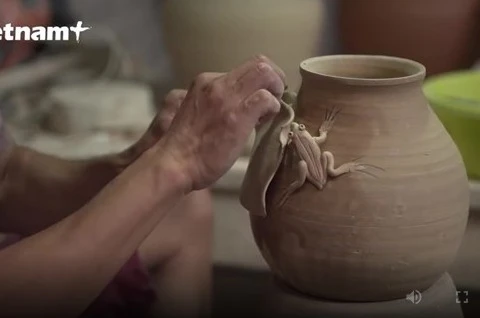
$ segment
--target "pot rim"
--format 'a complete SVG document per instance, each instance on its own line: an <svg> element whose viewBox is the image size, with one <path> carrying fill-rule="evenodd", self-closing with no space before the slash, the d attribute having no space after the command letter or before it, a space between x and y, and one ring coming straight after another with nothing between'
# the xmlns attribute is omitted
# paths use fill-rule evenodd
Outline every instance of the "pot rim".
<svg viewBox="0 0 480 318"><path fill-rule="evenodd" d="M328 55L309 58L300 63L300 72L302 76L310 76L318 79L331 80L351 85L374 86L396 85L424 81L426 74L426 67L422 64L413 60L404 58L384 55L371 55L349 54L340 54L338 55ZM369 78L367 77L352 77L337 75L332 72L313 71L312 65L317 65L321 63L336 61L343 61L354 64L359 62L366 63L370 63L376 67L384 65L387 71L387 65L390 70L393 68L401 72L405 72L406 76Z"/></svg>

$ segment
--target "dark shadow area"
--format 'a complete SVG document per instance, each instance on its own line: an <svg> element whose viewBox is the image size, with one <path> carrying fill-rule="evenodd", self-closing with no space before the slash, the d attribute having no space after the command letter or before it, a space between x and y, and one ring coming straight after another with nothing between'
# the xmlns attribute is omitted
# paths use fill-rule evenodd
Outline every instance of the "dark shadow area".
<svg viewBox="0 0 480 318"><path fill-rule="evenodd" d="M254 270L229 266L224 266L220 265L214 267L214 292L213 317L223 318L224 317L248 317L259 316L266 317L263 311L264 306L267 302L268 294L271 290L271 286L273 278L269 271ZM462 286L457 286L457 290L468 290L468 304L465 295L460 295L459 299L462 303L462 307L464 318L472 318L479 317L480 311L480 290L470 290Z"/></svg>
<svg viewBox="0 0 480 318"><path fill-rule="evenodd" d="M269 288L272 278L268 271L259 271L228 266L214 266L214 286L213 317L245 317L256 316L265 300L265 295Z"/></svg>
<svg viewBox="0 0 480 318"><path fill-rule="evenodd" d="M458 290L468 290L468 303L464 301L467 296L462 296L461 300L462 302L462 308L464 316L464 318L470 318L479 317L480 315L480 290L469 290L467 288L457 287Z"/></svg>

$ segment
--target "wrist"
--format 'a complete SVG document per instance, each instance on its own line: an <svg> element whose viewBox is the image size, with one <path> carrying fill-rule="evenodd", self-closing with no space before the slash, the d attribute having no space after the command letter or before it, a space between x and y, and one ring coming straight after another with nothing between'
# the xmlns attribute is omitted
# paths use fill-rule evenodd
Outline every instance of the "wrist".
<svg viewBox="0 0 480 318"><path fill-rule="evenodd" d="M158 189L165 185L167 185L174 193L189 194L192 190L192 184L191 179L188 174L188 167L185 160L184 160L169 147L167 148L163 139L144 153L144 155L148 161L147 165L151 168L151 173L155 178L154 188Z"/></svg>

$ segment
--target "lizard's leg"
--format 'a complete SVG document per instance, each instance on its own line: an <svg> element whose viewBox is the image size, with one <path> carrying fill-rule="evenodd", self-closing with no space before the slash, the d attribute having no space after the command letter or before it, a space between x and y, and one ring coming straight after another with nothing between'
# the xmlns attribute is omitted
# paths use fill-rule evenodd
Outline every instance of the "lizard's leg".
<svg viewBox="0 0 480 318"><path fill-rule="evenodd" d="M334 107L334 108L327 109L325 112L325 117L323 122L319 130L320 134L322 132L329 132L332 128L338 114L339 114L340 110Z"/></svg>
<svg viewBox="0 0 480 318"><path fill-rule="evenodd" d="M280 197L280 200L278 204L277 203L277 208L279 208L284 205L284 204L290 195L304 185L307 175L308 168L307 165L306 161L302 160L300 161L299 161L297 169L298 169L296 178L287 188Z"/></svg>
<svg viewBox="0 0 480 318"><path fill-rule="evenodd" d="M318 137L314 137L314 139L318 145L322 144L326 141L328 133L332 128L336 118L339 112L340 111L335 108L331 109L327 109L325 112L325 118L320 128L319 129L319 135Z"/></svg>
<svg viewBox="0 0 480 318"><path fill-rule="evenodd" d="M319 134L319 136L317 137L312 137L319 146L326 142L328 132L326 131L321 131L320 129Z"/></svg>
<svg viewBox="0 0 480 318"><path fill-rule="evenodd" d="M354 162L350 162L342 165L336 168L334 166L334 157L332 153L327 151L326 151L322 153L322 157L324 164L325 162L326 171L330 177L337 177L344 174L351 172L363 170L367 169L366 168L365 166L359 163Z"/></svg>

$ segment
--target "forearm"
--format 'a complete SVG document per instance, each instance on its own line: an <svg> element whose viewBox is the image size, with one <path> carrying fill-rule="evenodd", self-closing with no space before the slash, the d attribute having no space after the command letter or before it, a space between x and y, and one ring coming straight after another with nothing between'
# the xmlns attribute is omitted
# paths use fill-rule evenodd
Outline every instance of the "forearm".
<svg viewBox="0 0 480 318"><path fill-rule="evenodd" d="M101 190L105 185L116 177L128 164L126 158L119 155L106 156L89 160L65 160L41 153L22 147L15 147L10 155L4 170L5 172L0 187L0 231L29 235L37 232L59 221L80 208Z"/></svg>
<svg viewBox="0 0 480 318"><path fill-rule="evenodd" d="M79 314L91 303L163 217L184 195L182 183L162 162L152 165L153 159L145 155L101 191L99 195L80 210L53 226L26 239L0 253L0 307L3 314L11 312L12 316L20 316L24 314L14 310L22 309L43 316L74 316Z"/></svg>

